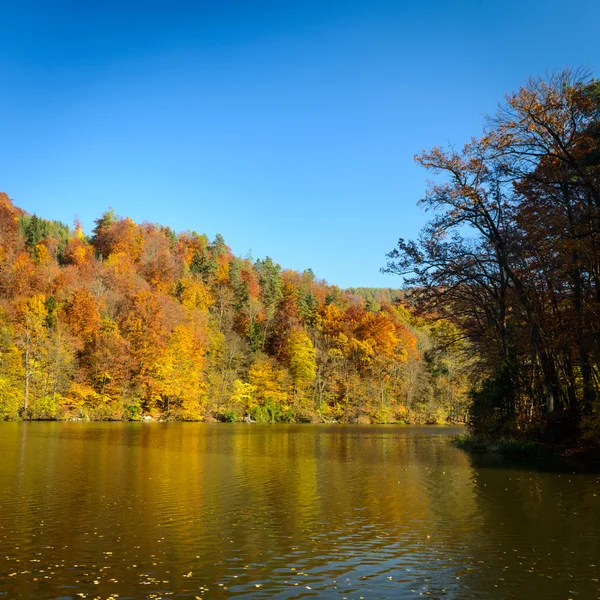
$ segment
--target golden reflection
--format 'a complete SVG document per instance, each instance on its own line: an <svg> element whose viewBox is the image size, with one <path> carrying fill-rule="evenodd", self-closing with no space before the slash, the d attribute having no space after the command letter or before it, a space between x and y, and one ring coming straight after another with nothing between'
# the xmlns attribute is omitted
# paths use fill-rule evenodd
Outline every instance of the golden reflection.
<svg viewBox="0 0 600 600"><path fill-rule="evenodd" d="M9 424L0 428L0 557L0 594L33 598L60 597L75 593L106 597L112 594L143 598L166 593L200 597L338 595L413 597L421 593L442 597L504 597L502 593L515 593L524 576L531 585L594 591L590 567L599 553L597 478L483 465L448 444L447 428L214 424L42 423Z"/></svg>

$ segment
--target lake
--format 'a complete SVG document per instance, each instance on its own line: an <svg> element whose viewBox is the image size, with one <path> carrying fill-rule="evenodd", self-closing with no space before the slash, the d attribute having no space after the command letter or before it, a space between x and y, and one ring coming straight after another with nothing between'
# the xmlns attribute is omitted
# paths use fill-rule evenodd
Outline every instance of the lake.
<svg viewBox="0 0 600 600"><path fill-rule="evenodd" d="M528 598L600 598L600 479L597 473L578 472L543 461L526 463L472 457L448 444L463 429L447 427L206 424L189 423L1 423L0 428L0 597L42 599L117 598L302 598Z"/></svg>

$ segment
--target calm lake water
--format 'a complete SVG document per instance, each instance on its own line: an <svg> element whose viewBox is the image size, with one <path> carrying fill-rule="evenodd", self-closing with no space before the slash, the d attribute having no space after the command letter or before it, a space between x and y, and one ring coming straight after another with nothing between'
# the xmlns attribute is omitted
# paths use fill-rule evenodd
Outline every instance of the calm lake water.
<svg viewBox="0 0 600 600"><path fill-rule="evenodd" d="M389 426L316 426L308 425L16 423L0 425L0 597L41 599L138 598L318 597L323 598L532 598L600 598L600 480L598 474L556 469L550 463L513 464L473 458L447 443L460 429Z"/></svg>

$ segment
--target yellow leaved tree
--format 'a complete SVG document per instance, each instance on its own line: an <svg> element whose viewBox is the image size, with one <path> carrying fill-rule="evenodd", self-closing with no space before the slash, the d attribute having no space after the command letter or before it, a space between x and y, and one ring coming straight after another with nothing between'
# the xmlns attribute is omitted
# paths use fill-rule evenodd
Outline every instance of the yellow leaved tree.
<svg viewBox="0 0 600 600"><path fill-rule="evenodd" d="M299 328L295 328L289 333L286 343L286 354L288 359L289 369L293 384L294 400L296 411L304 409L310 410L309 402L311 395L311 385L316 377L316 361L315 348L312 341L303 329Z"/></svg>
<svg viewBox="0 0 600 600"><path fill-rule="evenodd" d="M173 331L169 338L166 350L157 365L157 373L163 382L162 394L164 399L165 409L186 420L201 420L204 416L206 401L207 387L203 379L204 355L204 349L191 328L180 324Z"/></svg>
<svg viewBox="0 0 600 600"><path fill-rule="evenodd" d="M289 377L286 371L277 365L273 359L264 355L259 355L253 362L249 370L248 377L249 383L254 389L249 401L249 413L258 421L290 421L292 414L289 403L288 382Z"/></svg>

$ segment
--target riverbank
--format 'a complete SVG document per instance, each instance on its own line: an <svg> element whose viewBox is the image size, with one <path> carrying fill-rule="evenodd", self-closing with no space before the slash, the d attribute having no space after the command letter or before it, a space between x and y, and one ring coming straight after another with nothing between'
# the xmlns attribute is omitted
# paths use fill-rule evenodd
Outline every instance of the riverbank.
<svg viewBox="0 0 600 600"><path fill-rule="evenodd" d="M187 418L180 414L158 413L139 415L132 417L120 417L116 415L85 413L81 415L61 414L51 417L17 417L3 420L7 422L83 422L87 423L118 422L167 423L185 422L192 423L232 423L261 424L310 424L371 425L446 426L465 427L465 421L447 421L441 422L430 420L419 415L410 420L378 420L367 415L353 416L347 419L321 416L317 414L303 415L298 418L278 419L258 418L248 415L241 417L237 417L227 413L223 414L210 414L200 418Z"/></svg>

